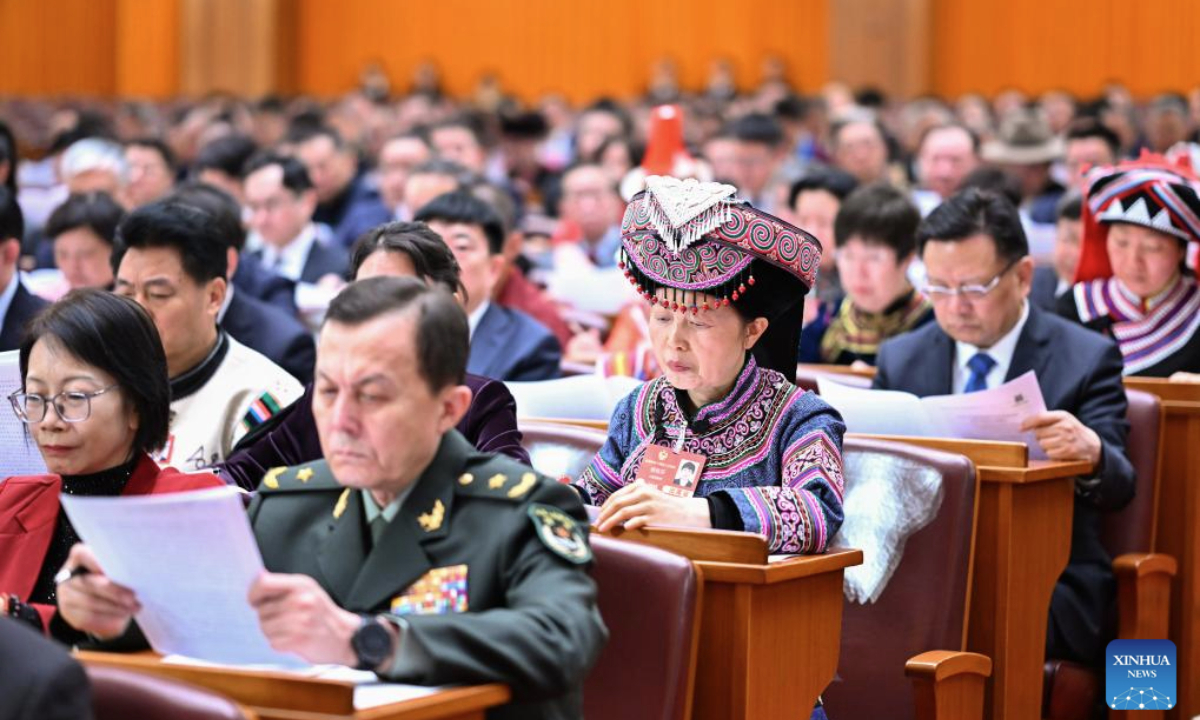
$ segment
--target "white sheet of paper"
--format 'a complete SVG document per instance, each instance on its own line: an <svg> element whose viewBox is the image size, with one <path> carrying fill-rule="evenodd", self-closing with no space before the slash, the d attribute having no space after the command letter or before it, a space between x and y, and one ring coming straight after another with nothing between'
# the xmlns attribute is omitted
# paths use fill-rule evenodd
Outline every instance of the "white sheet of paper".
<svg viewBox="0 0 1200 720"><path fill-rule="evenodd" d="M133 497L95 497L63 496L62 504L80 537L91 547L105 573L114 581L134 590L143 608L135 618L153 648L164 655L177 654L217 663L295 666L307 664L294 655L279 653L270 648L247 597L252 582L265 569L237 489L225 487L190 492Z"/></svg>
<svg viewBox="0 0 1200 720"><path fill-rule="evenodd" d="M17 418L8 401L8 396L21 388L21 379L19 367L18 351L0 352L0 402L4 403L0 410L0 481L10 476L46 474L47 469L41 454L32 438L26 431L26 425Z"/></svg>
<svg viewBox="0 0 1200 720"><path fill-rule="evenodd" d="M339 665L318 665L299 668L287 668L282 671L305 677L354 683L355 687L354 694L354 705L356 710L362 710L432 695L448 686L423 686L383 682L374 672L362 671ZM236 665L203 661L195 658L178 655L169 655L162 658L162 663L203 667L236 667L242 669L261 669L282 670L278 666Z"/></svg>
<svg viewBox="0 0 1200 720"><path fill-rule="evenodd" d="M990 389L966 394L934 396L923 398L901 391L863 389L844 385L831 376L817 377L819 392L822 398L841 413L850 432L925 437L942 437L1027 443L1031 459L1045 459L1045 454L1032 433L1022 433L1018 428L1027 417L1046 411L1045 402L1034 372L1030 371L1007 383Z"/></svg>

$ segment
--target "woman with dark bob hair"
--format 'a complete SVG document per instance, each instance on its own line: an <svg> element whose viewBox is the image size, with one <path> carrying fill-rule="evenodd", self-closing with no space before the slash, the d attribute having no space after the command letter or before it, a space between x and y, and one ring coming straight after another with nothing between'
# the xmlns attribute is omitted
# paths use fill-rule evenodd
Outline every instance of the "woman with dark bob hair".
<svg viewBox="0 0 1200 720"><path fill-rule="evenodd" d="M0 594L0 613L15 617L70 644L83 638L59 612L56 575L79 539L65 513L60 510L59 495L126 496L174 492L220 486L221 482L211 474L183 474L171 468L160 469L150 455L168 441L170 392L164 351L153 321L136 302L98 289L80 289L70 293L32 319L18 353L23 386L8 397L13 411L37 445L51 475L9 477L0 488Z"/></svg>

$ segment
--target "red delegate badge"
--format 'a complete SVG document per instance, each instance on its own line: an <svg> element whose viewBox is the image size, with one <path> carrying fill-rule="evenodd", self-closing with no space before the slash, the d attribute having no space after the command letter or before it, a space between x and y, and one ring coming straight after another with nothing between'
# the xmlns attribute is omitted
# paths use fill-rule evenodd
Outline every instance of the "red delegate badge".
<svg viewBox="0 0 1200 720"><path fill-rule="evenodd" d="M692 496L699 481L706 461L705 457L698 454L676 451L660 445L651 445L647 450L635 474L635 479L658 487L662 492L673 496L687 498Z"/></svg>

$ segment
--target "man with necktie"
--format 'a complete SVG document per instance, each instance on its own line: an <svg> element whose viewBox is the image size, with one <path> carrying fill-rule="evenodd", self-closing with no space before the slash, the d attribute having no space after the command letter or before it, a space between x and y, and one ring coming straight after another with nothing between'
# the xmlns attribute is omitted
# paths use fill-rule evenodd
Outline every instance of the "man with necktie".
<svg viewBox="0 0 1200 720"><path fill-rule="evenodd" d="M1122 382L1122 357L1113 341L1086 332L1028 303L1033 264L1017 210L1006 198L993 193L970 188L946 201L924 220L917 230L918 251L928 273L923 291L932 303L937 321L885 342L879 350L874 388L903 390L921 396L967 393L995 387L1033 369L1049 410L1026 421L1022 429L1031 431L1048 457L1054 460L1088 460L1095 467L1090 477L1077 478L1071 558L1052 595L1047 647L1048 656L1096 666L1112 633L1110 619L1116 593L1110 558L1100 542L1101 513L1123 507L1134 496L1134 471L1125 453L1127 403Z"/></svg>

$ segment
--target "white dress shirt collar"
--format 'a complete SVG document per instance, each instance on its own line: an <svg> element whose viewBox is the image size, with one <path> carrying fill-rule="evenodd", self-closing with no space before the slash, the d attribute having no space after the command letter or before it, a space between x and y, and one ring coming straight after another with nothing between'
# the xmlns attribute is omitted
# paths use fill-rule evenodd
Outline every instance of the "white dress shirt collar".
<svg viewBox="0 0 1200 720"><path fill-rule="evenodd" d="M317 237L315 224L309 222L295 238L282 248L277 248L265 242L262 249L262 264L280 276L299 282L312 247Z"/></svg>
<svg viewBox="0 0 1200 720"><path fill-rule="evenodd" d="M472 339L479 324L483 316L487 311L490 306L490 300L484 300L475 310L468 314L469 332L469 338Z"/></svg>
<svg viewBox="0 0 1200 720"><path fill-rule="evenodd" d="M979 352L986 352L996 363L988 373L986 377L987 388L994 388L1004 382L1010 368L1017 343L1029 316L1029 304L1026 299L1023 303L1021 316L1013 328L989 348L981 348L971 344L955 341L956 348L952 389L954 394L961 394L971 374L967 365L970 359Z"/></svg>

